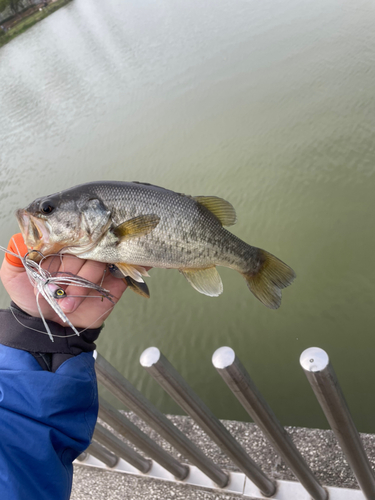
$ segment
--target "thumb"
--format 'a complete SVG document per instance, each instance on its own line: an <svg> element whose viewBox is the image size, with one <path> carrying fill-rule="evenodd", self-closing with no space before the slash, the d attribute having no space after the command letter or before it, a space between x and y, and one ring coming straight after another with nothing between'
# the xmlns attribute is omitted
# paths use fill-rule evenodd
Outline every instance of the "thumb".
<svg viewBox="0 0 375 500"><path fill-rule="evenodd" d="M64 313L71 313L75 311L79 304L79 303L80 302L73 297L68 296L60 300L60 306Z"/></svg>

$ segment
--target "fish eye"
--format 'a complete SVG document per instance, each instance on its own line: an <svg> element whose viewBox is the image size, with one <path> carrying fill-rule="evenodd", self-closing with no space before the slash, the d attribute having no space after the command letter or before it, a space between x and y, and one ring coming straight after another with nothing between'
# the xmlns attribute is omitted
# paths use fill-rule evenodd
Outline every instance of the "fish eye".
<svg viewBox="0 0 375 500"><path fill-rule="evenodd" d="M50 214L54 209L55 208L50 200L46 200L40 204L40 211L44 214Z"/></svg>
<svg viewBox="0 0 375 500"><path fill-rule="evenodd" d="M62 298L66 296L66 292L62 289L60 288L56 290L55 289L54 296L56 298Z"/></svg>

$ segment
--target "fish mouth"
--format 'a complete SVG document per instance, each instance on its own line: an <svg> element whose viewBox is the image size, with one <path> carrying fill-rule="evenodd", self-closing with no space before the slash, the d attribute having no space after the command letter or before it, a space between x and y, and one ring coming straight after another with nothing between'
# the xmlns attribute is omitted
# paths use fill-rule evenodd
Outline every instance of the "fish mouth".
<svg viewBox="0 0 375 500"><path fill-rule="evenodd" d="M43 220L33 216L24 210L18 210L16 213L17 220L21 230L22 235L24 239L25 243L29 250L33 250L42 251L42 248L49 243L49 239L50 234L46 224Z"/></svg>

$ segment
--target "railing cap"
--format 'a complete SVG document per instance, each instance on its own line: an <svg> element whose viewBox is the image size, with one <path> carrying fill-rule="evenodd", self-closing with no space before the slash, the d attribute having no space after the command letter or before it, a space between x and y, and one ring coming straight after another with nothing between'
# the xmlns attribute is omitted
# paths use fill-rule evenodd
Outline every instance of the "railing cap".
<svg viewBox="0 0 375 500"><path fill-rule="evenodd" d="M229 347L225 346L218 348L214 353L212 357L212 362L215 368L218 369L223 369L228 367L232 365L236 357L236 355L233 349Z"/></svg>
<svg viewBox="0 0 375 500"><path fill-rule="evenodd" d="M312 347L303 351L300 357L300 363L302 367L305 371L312 372L318 372L324 370L328 366L329 362L329 357L327 353L323 349L316 347Z"/></svg>
<svg viewBox="0 0 375 500"><path fill-rule="evenodd" d="M140 357L140 364L144 367L150 367L154 365L154 364L158 362L161 356L161 353L159 349L155 347L150 347L143 351L143 352Z"/></svg>

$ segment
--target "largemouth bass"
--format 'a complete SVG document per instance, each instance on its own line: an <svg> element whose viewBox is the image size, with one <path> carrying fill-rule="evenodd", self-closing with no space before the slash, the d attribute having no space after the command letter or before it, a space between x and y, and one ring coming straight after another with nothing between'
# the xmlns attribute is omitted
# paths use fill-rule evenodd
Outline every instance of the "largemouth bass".
<svg viewBox="0 0 375 500"><path fill-rule="evenodd" d="M45 255L59 252L72 254L84 259L89 259L112 264L133 284L143 283L143 277L148 275L144 267L173 268L179 270L196 290L208 296L219 296L224 289L216 266L228 267L237 271L244 277L251 292L267 307L275 309L280 306L282 289L291 284L295 277L294 270L267 251L251 246L235 236L223 227L235 224L237 216L232 205L223 199L213 196L189 196L149 184L134 182L103 181L87 183L35 200L24 209L18 210L16 215L27 247L38 251Z"/></svg>

